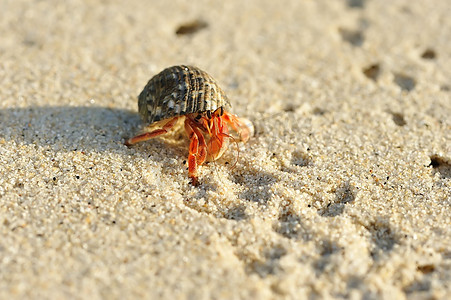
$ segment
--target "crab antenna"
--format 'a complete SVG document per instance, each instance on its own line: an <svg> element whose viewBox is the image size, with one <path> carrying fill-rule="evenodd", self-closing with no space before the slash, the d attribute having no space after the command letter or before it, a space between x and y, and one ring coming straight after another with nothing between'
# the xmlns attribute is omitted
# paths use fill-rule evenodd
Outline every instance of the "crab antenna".
<svg viewBox="0 0 451 300"><path fill-rule="evenodd" d="M237 153L237 157L234 163L231 168L232 169L234 169L236 166L239 160L239 153L240 155L239 146L237 140L231 135L225 133L221 133L224 137L231 138L235 144L236 145Z"/></svg>

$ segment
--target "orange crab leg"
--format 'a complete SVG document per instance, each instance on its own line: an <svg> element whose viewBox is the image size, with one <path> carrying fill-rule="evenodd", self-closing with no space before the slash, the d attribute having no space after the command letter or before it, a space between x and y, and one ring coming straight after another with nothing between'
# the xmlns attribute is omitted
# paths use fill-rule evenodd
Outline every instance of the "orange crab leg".
<svg viewBox="0 0 451 300"><path fill-rule="evenodd" d="M192 184L196 186L198 185L197 172L197 167L201 165L205 162L207 154L206 145L204 137L197 127L198 126L187 117L185 120L185 129L190 140L189 152L188 159L188 168L189 176L192 180Z"/></svg>
<svg viewBox="0 0 451 300"><path fill-rule="evenodd" d="M214 161L215 160L222 156L223 153L226 149L228 144L224 144L224 138L229 137L228 133L228 129L223 122L220 116L215 116L215 114L211 120L211 128L210 133L211 137L207 147L207 151L209 155L209 159Z"/></svg>
<svg viewBox="0 0 451 300"><path fill-rule="evenodd" d="M136 136L127 140L125 143L126 146L130 146L134 144L139 142L146 141L160 135L165 134L175 125L179 117L175 117L171 119L160 129L157 129L153 131L144 133Z"/></svg>

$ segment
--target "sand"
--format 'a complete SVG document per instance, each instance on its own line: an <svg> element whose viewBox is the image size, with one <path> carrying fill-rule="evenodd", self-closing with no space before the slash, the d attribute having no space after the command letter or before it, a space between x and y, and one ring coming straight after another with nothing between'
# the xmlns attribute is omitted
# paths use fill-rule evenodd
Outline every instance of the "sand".
<svg viewBox="0 0 451 300"><path fill-rule="evenodd" d="M451 296L451 5L448 0L426 1L372 1L368 0L328 1L137 1L44 1L2 0L0 14L0 286L0 298L5 299L304 299L331 298L372 299L445 299ZM144 128L137 112L137 97L149 79L163 69L176 64L196 65L210 73L227 93L233 106L232 112L253 122L256 133L247 144L232 145L220 160L200 167L198 187L190 186L185 162L188 151L187 138L182 131L128 148L122 142Z"/></svg>

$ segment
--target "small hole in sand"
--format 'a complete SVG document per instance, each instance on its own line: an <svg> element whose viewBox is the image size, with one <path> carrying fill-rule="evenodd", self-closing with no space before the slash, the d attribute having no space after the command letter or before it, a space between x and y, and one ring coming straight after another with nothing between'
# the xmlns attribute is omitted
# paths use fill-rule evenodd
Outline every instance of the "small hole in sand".
<svg viewBox="0 0 451 300"><path fill-rule="evenodd" d="M451 178L451 160L445 158L438 155L431 155L430 158L431 162L430 162L429 166L432 166L434 174L435 173L439 173L441 178Z"/></svg>
<svg viewBox="0 0 451 300"><path fill-rule="evenodd" d="M353 30L341 28L339 28L339 32L343 40L349 43L354 46L360 46L363 44L364 38L363 34L361 31L357 30Z"/></svg>
<svg viewBox="0 0 451 300"><path fill-rule="evenodd" d="M285 106L284 109L285 112L294 112L296 108L293 104L289 104Z"/></svg>
<svg viewBox="0 0 451 300"><path fill-rule="evenodd" d="M403 114L399 113L393 113L392 111L392 119L395 124L399 126L403 126L407 124L404 118Z"/></svg>
<svg viewBox="0 0 451 300"><path fill-rule="evenodd" d="M432 168L437 168L441 166L446 166L447 164L449 168L451 165L446 162L445 159L437 155L433 155L430 157L431 161L430 166L434 167Z"/></svg>
<svg viewBox="0 0 451 300"><path fill-rule="evenodd" d="M424 59L430 59L428 60L434 59L436 58L436 54L434 50L430 49L426 49L421 56Z"/></svg>
<svg viewBox="0 0 451 300"><path fill-rule="evenodd" d="M419 266L418 265L417 270L424 274L428 274L434 272L435 270L435 266L432 264L429 264L425 265Z"/></svg>
<svg viewBox="0 0 451 300"><path fill-rule="evenodd" d="M414 79L411 77L407 75L400 73L395 73L394 76L394 82L403 90L408 91L412 91L415 87L416 83Z"/></svg>
<svg viewBox="0 0 451 300"><path fill-rule="evenodd" d="M324 115L327 111L321 108L317 107L315 107L312 112L313 112L314 115Z"/></svg>
<svg viewBox="0 0 451 300"><path fill-rule="evenodd" d="M348 0L347 3L348 7L353 8L363 8L365 5L365 0Z"/></svg>
<svg viewBox="0 0 451 300"><path fill-rule="evenodd" d="M179 35L188 35L193 34L207 27L208 27L208 23L202 20L193 20L195 21L188 22L181 25L180 25L176 31L176 34Z"/></svg>
<svg viewBox="0 0 451 300"><path fill-rule="evenodd" d="M366 77L375 81L377 81L378 78L380 74L380 68L379 64L373 64L363 69L363 72Z"/></svg>
<svg viewBox="0 0 451 300"><path fill-rule="evenodd" d="M451 87L448 85L442 85L440 88L441 91L449 92L451 89Z"/></svg>

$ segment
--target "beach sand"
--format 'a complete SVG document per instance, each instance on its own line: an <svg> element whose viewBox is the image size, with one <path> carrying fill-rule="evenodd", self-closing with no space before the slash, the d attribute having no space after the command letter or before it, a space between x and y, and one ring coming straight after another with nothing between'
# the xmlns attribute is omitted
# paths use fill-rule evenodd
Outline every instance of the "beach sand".
<svg viewBox="0 0 451 300"><path fill-rule="evenodd" d="M314 299L323 298L382 299L445 299L451 296L451 1L376 1L364 0L330 1L178 1L46 1L2 0L0 16L0 290L1 299L134 299ZM183 130L128 148L122 143L145 127L137 112L137 96L150 78L166 67L181 64L195 65L212 75L230 98L233 113L252 120L256 133L247 144L232 144L220 160L200 167L198 188L189 184L187 167L188 141Z"/></svg>

